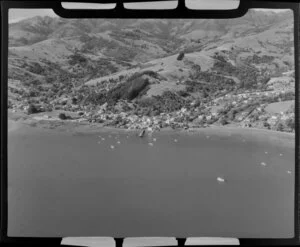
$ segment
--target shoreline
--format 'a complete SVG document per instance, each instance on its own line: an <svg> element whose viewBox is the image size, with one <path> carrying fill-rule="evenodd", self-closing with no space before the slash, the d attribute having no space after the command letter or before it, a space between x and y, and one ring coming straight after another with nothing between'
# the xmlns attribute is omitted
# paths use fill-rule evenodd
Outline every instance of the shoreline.
<svg viewBox="0 0 300 247"><path fill-rule="evenodd" d="M9 116L8 121L8 132L11 133L17 130L23 126L32 127L37 127L41 129L47 129L57 131L62 131L78 133L83 134L90 134L102 132L103 133L121 133L140 133L141 129L124 129L115 127L105 126L101 124L92 123L84 122L79 122L67 120L38 120L27 118L21 118L15 119ZM173 129L170 127L162 128L158 131L148 132L147 129L145 135L149 135L157 133L177 133L191 135L203 133L214 135L222 135L229 136L233 134L249 135L251 136L259 132L259 137L267 138L278 139L287 139L295 141L295 133L286 132L282 132L271 130L255 128L248 128L229 126L212 126L214 125L202 128L191 128L187 130L183 129Z"/></svg>
<svg viewBox="0 0 300 247"><path fill-rule="evenodd" d="M201 135L212 136L220 138L233 138L244 139L253 143L263 141L280 146L284 146L290 148L295 148L295 132L281 132L272 130L255 128L248 128L230 125L223 126L215 125L211 125L206 127L201 128L179 129L174 129L170 127L163 128L150 132L146 130L145 137L151 137L152 135L163 134L178 134L184 136L188 136L192 137ZM122 133L139 136L137 135L143 130L139 129L125 129L110 126L106 126L103 124L95 123L91 123L87 121L70 120L48 119L39 118L39 115L29 116L23 113L19 113L15 114L10 112L8 115L9 128L8 133L13 134L24 127L37 128L41 131L44 130L52 131L52 133L65 133L78 135L107 134L105 133L116 134Z"/></svg>
<svg viewBox="0 0 300 247"><path fill-rule="evenodd" d="M92 123L87 120L83 118L79 119L63 120L59 119L55 116L57 112L40 113L32 115L28 115L22 112L16 112L8 111L8 117L9 129L9 133L17 129L24 124L24 125L28 126L69 132L73 131L83 133L103 132L107 132L111 131L114 132L135 133L139 133L143 130L141 129L121 128L112 126L108 126L104 124L100 123ZM192 127L187 129L181 128L164 127L157 130L148 131L145 127L146 135L160 132L164 133L168 132L172 132L190 134L194 134L202 132L208 132L215 131L213 132L231 133L238 133L247 134L255 132L259 132L264 135L267 134L268 136L272 135L281 136L289 138L295 138L295 132L285 132L277 131L269 129L264 129L252 127L242 127L236 124L231 124L227 125L211 125L204 127Z"/></svg>

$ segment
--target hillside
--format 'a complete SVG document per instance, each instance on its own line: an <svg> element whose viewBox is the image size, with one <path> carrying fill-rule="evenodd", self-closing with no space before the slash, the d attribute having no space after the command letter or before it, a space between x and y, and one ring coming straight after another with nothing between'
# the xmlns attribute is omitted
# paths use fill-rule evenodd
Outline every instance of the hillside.
<svg viewBox="0 0 300 247"><path fill-rule="evenodd" d="M251 10L241 18L223 20L155 19L68 19L45 17L35 17L9 25L9 68L10 108L26 110L32 104L43 105L38 111L52 110L85 111L88 116L94 116L90 121L97 121L99 109L103 109L100 122L106 122L103 111L108 114L115 114L119 119L118 111L125 111L127 115L155 117L161 114L171 114L166 118L171 118L177 127L203 126L207 124L234 124L292 131L291 123L285 124L293 118L290 108L282 107L285 111L280 113L269 110L268 104L273 104L279 101L294 100L294 62L293 19L292 12L273 13ZM126 119L124 126L130 121ZM135 125L139 128L144 125ZM17 89L14 85L20 85Z"/></svg>

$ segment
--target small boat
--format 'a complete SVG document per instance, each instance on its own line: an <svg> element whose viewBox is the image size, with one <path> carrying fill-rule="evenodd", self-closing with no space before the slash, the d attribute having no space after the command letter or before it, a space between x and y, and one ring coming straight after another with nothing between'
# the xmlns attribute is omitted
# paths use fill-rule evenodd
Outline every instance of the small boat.
<svg viewBox="0 0 300 247"><path fill-rule="evenodd" d="M261 162L262 167L263 166L266 166L266 163L265 162Z"/></svg>
<svg viewBox="0 0 300 247"><path fill-rule="evenodd" d="M217 180L219 182L225 182L225 179L221 177L218 177Z"/></svg>
<svg viewBox="0 0 300 247"><path fill-rule="evenodd" d="M145 134L145 129L143 130L139 133L139 137L143 137Z"/></svg>

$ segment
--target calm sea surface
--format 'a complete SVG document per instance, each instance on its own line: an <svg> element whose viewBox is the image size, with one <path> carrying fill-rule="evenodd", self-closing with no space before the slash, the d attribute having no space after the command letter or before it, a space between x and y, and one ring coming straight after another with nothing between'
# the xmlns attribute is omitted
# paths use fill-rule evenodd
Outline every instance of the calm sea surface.
<svg viewBox="0 0 300 247"><path fill-rule="evenodd" d="M171 132L154 133L152 137L140 138L133 134L112 132L88 134L79 134L29 127L23 127L10 133L8 139L8 201L9 205L8 224L8 236L39 236L43 237L66 236L173 236L180 237L197 236L284 238L293 236L294 212L294 149L264 141L258 141L254 138L235 134L228 136L207 135L203 133L188 135ZM226 182L217 182L218 177L224 178Z"/></svg>

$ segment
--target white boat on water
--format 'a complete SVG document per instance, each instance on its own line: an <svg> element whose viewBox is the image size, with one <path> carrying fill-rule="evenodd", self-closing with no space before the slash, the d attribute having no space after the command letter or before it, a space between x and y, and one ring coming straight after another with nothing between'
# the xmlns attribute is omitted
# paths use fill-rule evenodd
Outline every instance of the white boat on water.
<svg viewBox="0 0 300 247"><path fill-rule="evenodd" d="M221 177L218 177L217 180L219 182L225 182L225 179Z"/></svg>

